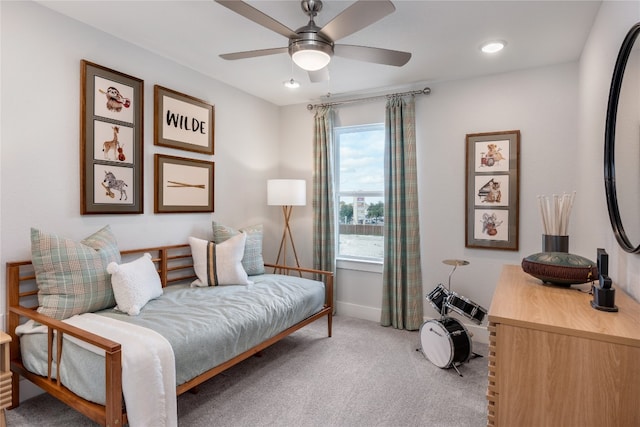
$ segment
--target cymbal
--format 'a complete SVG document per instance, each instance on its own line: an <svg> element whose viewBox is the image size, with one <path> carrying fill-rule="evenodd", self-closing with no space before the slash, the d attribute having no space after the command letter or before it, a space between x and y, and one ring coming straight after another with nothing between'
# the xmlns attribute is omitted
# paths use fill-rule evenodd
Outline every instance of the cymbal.
<svg viewBox="0 0 640 427"><path fill-rule="evenodd" d="M448 260L443 260L442 262L447 265L458 266L468 265L470 263L469 262L465 260L447 259Z"/></svg>

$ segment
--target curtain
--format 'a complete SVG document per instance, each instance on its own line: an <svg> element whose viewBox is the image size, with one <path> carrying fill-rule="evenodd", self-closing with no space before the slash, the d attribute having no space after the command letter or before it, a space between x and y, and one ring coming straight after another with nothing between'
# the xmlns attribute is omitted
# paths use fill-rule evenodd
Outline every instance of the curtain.
<svg viewBox="0 0 640 427"><path fill-rule="evenodd" d="M397 329L418 330L423 321L422 283L420 249L416 152L415 119L415 101L412 96L407 102L402 97L396 96L387 100L385 126L385 211L383 283L383 296L381 322L382 326L392 326Z"/></svg>
<svg viewBox="0 0 640 427"><path fill-rule="evenodd" d="M313 208L314 216L313 227L314 269L334 272L334 311L335 309L336 286L335 273L335 222L334 199L334 180L333 167L334 161L333 138L333 111L331 107L319 107L314 117L314 147L313 151L314 157L313 184Z"/></svg>

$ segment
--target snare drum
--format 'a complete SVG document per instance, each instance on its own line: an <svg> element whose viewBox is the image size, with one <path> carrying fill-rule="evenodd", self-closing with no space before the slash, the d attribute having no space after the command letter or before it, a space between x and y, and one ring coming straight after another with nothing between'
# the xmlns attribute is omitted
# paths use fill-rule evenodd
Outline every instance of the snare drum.
<svg viewBox="0 0 640 427"><path fill-rule="evenodd" d="M452 318L445 318L441 320L430 320L422 324L420 331L422 350L426 357L435 365L441 368L447 368L467 362L472 354L472 343L469 335L463 324L456 319Z"/></svg>
<svg viewBox="0 0 640 427"><path fill-rule="evenodd" d="M454 292L451 293L446 301L447 307L459 314L471 319L474 323L480 324L487 313L487 310L467 298L463 296L460 296Z"/></svg>
<svg viewBox="0 0 640 427"><path fill-rule="evenodd" d="M447 310L446 303L449 296L449 292L441 283L439 285L428 294L427 294L426 298L437 311L441 314L446 314ZM443 313L443 306L445 311Z"/></svg>

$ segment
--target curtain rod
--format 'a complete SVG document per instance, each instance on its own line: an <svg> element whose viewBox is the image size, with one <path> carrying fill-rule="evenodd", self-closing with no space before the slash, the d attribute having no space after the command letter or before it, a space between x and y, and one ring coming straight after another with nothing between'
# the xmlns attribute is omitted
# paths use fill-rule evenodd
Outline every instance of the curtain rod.
<svg viewBox="0 0 640 427"><path fill-rule="evenodd" d="M430 94L431 90L428 86L423 89L391 94L374 96L362 98L342 100L337 101L318 104L308 104L306 108L310 111L316 108L321 107L334 106L359 102L364 102L378 99L387 98L395 96L417 95L419 94L426 95Z"/></svg>

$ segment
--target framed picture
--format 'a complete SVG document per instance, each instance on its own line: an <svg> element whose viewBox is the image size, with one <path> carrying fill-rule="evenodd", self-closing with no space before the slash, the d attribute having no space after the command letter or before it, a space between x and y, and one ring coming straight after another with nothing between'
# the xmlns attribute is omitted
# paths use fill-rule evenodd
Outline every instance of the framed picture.
<svg viewBox="0 0 640 427"><path fill-rule="evenodd" d="M155 171L154 175L155 181L155 192L154 213L175 213L214 212L214 162L170 156L155 153Z"/></svg>
<svg viewBox="0 0 640 427"><path fill-rule="evenodd" d="M154 145L175 148L199 153L214 154L214 107L199 99L160 86L154 85Z"/></svg>
<svg viewBox="0 0 640 427"><path fill-rule="evenodd" d="M469 248L482 248L518 251L519 187L519 158L520 130L470 134L466 134L466 182L465 222L466 226L465 246Z"/></svg>
<svg viewBox="0 0 640 427"><path fill-rule="evenodd" d="M80 186L81 214L143 214L143 81L82 59L81 64L81 100L80 164L81 174Z"/></svg>

